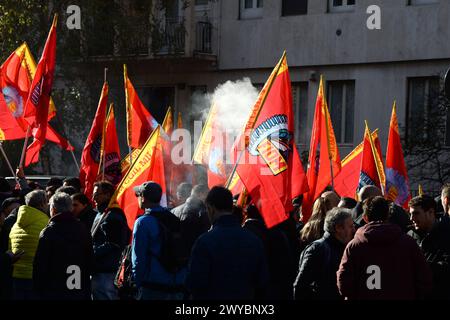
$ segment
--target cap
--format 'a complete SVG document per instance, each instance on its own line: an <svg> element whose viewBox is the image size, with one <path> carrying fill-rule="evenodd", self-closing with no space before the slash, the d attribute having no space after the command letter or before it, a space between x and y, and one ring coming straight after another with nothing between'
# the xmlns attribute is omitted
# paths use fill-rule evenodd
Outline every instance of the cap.
<svg viewBox="0 0 450 320"><path fill-rule="evenodd" d="M161 186L157 183L152 181L147 181L140 185L133 188L134 191L136 196L142 196L147 199L152 201L153 202L159 202L161 198L162 194L162 190Z"/></svg>

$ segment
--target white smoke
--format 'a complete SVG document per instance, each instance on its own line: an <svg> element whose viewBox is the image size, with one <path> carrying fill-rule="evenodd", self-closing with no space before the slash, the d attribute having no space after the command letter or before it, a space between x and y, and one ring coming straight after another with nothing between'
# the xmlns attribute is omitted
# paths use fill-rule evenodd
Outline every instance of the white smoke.
<svg viewBox="0 0 450 320"><path fill-rule="evenodd" d="M218 86L217 87L211 97L211 103L215 102L218 108L218 118L223 129L237 134L241 131L258 96L259 92L252 84L249 78L243 78L242 80L232 81L228 81Z"/></svg>

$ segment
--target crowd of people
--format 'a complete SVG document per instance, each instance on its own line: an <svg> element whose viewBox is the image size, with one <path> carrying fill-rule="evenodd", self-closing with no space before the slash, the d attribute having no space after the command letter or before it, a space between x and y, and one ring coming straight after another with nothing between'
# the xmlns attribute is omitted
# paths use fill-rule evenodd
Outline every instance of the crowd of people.
<svg viewBox="0 0 450 320"><path fill-rule="evenodd" d="M426 194L411 198L407 211L385 199L379 189L373 186L365 186L358 192L358 201L351 198L340 198L334 191L326 191L315 201L311 217L304 225L301 221L301 197L293 200L294 209L284 222L268 229L257 207L249 199L243 208L236 206L236 200L226 188L215 186L210 191L206 185L183 183L178 186L173 209L160 206L163 193L161 186L151 180L134 188L136 200L143 212L136 220L131 231L122 208L109 205L115 189L111 183L102 180L95 184L92 199L84 195L78 178L51 179L45 188L25 180L23 172L19 171L20 187L13 189L5 179L0 180L0 299L7 300L61 299L66 300L111 300L126 299L149 300L199 300L267 299L280 300L450 299L450 184L444 184L439 202Z"/></svg>

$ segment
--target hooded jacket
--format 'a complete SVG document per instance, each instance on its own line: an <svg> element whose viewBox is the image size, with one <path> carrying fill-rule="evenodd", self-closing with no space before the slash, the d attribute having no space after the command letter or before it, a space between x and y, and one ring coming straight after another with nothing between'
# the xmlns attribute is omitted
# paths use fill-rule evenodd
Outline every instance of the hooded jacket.
<svg viewBox="0 0 450 320"><path fill-rule="evenodd" d="M20 250L24 250L25 252L23 256L14 264L13 277L21 279L32 279L33 267L33 262L39 239L40 233L48 223L49 217L43 212L33 207L24 205L19 208L17 221L13 226L10 233L10 249L15 253Z"/></svg>
<svg viewBox="0 0 450 320"><path fill-rule="evenodd" d="M431 272L421 251L413 239L403 233L397 225L375 221L368 224L358 229L353 240L349 242L344 252L337 275L337 282L340 294L350 299L399 300L406 300L422 298L431 290Z"/></svg>

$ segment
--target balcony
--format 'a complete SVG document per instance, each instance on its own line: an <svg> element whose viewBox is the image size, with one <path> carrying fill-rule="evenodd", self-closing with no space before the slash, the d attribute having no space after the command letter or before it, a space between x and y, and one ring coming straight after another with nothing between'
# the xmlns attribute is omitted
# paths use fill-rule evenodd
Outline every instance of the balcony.
<svg viewBox="0 0 450 320"><path fill-rule="evenodd" d="M194 53L205 54L212 54L212 24L209 22L197 22L196 27L196 44L195 48Z"/></svg>

